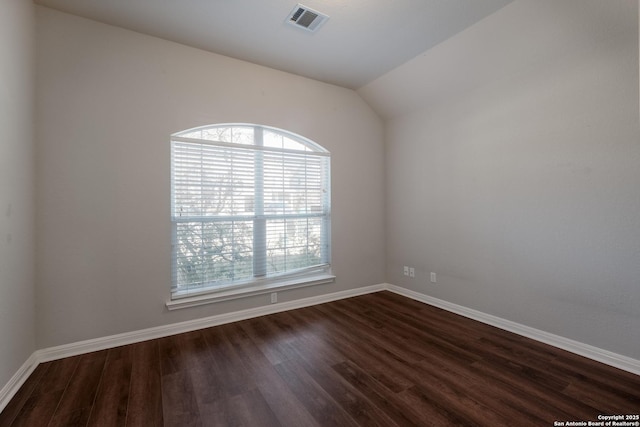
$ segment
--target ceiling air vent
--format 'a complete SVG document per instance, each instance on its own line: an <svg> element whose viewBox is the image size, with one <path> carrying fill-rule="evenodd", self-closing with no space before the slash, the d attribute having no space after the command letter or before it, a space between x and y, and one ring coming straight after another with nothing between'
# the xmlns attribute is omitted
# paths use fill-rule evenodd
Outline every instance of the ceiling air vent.
<svg viewBox="0 0 640 427"><path fill-rule="evenodd" d="M313 32L315 31L330 17L326 15L300 4L297 4L289 15L286 21L291 25Z"/></svg>

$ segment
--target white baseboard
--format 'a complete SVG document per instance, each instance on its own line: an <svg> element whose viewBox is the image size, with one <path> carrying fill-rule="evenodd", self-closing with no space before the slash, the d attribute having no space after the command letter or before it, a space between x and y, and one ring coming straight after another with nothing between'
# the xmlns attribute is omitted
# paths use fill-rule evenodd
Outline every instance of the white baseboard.
<svg viewBox="0 0 640 427"><path fill-rule="evenodd" d="M91 352L120 346L197 330L219 325L295 309L324 303L380 291L387 289L385 284L375 285L348 290L285 302L273 304L245 310L161 326L94 339L53 347L35 351L36 359L40 362L49 361Z"/></svg>
<svg viewBox="0 0 640 427"><path fill-rule="evenodd" d="M0 391L0 413L4 409L11 399L38 365L44 362L168 336L276 313L315 305L385 290L497 327L571 352L608 365L636 374L640 376L640 361L510 321L491 315L387 283L349 290L265 306L178 323L161 326L37 350L29 358L4 387Z"/></svg>
<svg viewBox="0 0 640 427"><path fill-rule="evenodd" d="M635 359L621 355L586 344L517 323L462 306L442 300L404 288L386 283L387 290L398 294L463 316L516 334L530 338L573 353L635 374L640 376L640 360Z"/></svg>
<svg viewBox="0 0 640 427"><path fill-rule="evenodd" d="M37 358L35 353L33 353L10 379L0 391L0 413L1 413L20 388L33 372L39 364L41 362Z"/></svg>

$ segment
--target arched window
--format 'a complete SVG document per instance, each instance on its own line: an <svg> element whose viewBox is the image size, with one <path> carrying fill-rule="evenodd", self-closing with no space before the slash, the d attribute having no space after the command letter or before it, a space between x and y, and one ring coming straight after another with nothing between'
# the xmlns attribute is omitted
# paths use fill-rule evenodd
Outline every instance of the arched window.
<svg viewBox="0 0 640 427"><path fill-rule="evenodd" d="M187 130L173 135L171 139L171 185L173 244L173 275L172 294L174 299L203 294L218 293L237 295L268 292L279 287L311 284L317 281L326 282L330 274L330 153L318 144L290 132L265 126L242 124L222 124Z"/></svg>

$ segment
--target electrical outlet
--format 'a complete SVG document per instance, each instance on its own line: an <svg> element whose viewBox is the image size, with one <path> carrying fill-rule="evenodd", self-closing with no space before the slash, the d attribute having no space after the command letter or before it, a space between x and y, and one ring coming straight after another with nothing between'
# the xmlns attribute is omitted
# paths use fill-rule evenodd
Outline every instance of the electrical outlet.
<svg viewBox="0 0 640 427"><path fill-rule="evenodd" d="M272 304L277 303L277 293L273 292L275 293L271 293L270 298Z"/></svg>
<svg viewBox="0 0 640 427"><path fill-rule="evenodd" d="M409 268L408 266L404 266L403 269L403 273L405 276L409 276Z"/></svg>
<svg viewBox="0 0 640 427"><path fill-rule="evenodd" d="M409 276L412 278L416 277L415 276L415 269L412 267L410 267L409 270Z"/></svg>
<svg viewBox="0 0 640 427"><path fill-rule="evenodd" d="M432 283L436 283L437 281L437 277L435 272L431 272L430 275L430 282Z"/></svg>

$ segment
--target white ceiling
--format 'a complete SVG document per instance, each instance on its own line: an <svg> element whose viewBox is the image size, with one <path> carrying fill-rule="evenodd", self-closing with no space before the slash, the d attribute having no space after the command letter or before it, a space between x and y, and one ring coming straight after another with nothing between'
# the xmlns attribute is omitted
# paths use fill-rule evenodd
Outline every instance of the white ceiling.
<svg viewBox="0 0 640 427"><path fill-rule="evenodd" d="M285 24L285 20L298 1L294 0L35 0L35 3L98 21L284 71L349 88L357 89L475 23L514 0L301 0L302 4L330 16L329 20L314 34Z"/></svg>

